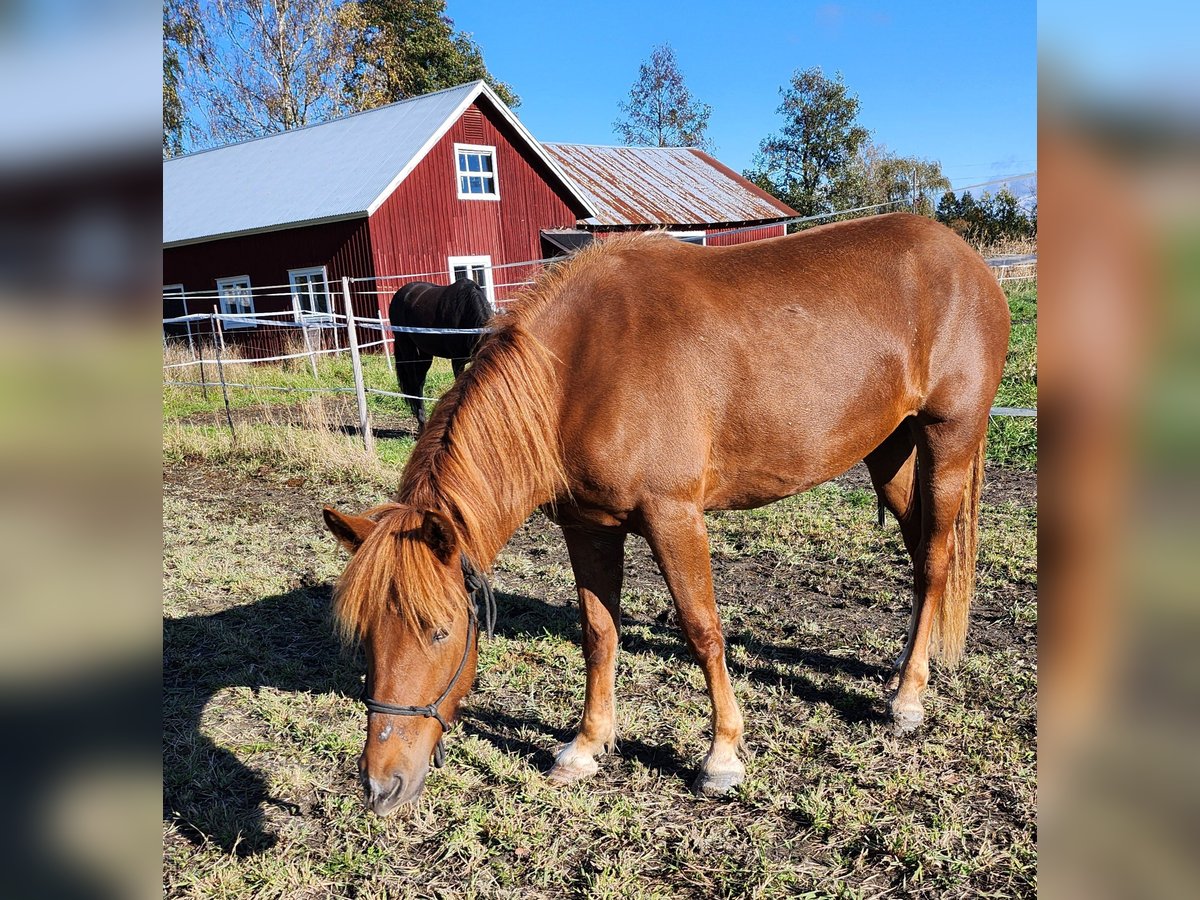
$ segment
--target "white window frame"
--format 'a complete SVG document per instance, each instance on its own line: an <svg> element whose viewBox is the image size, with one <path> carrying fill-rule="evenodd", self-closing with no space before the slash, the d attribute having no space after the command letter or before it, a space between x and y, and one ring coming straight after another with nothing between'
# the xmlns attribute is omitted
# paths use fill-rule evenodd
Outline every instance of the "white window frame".
<svg viewBox="0 0 1200 900"><path fill-rule="evenodd" d="M482 286L491 306L495 307L494 281L491 255L475 255L473 256L452 256L447 259L447 269L449 282L453 284L456 280L454 272L456 267L467 267L469 278L471 268L482 266L484 270L485 282Z"/></svg>
<svg viewBox="0 0 1200 900"><path fill-rule="evenodd" d="M498 201L500 197L496 146L454 143L454 165L456 192L459 200L481 200ZM489 154L492 162L491 176L493 183L493 191L489 193L464 193L462 189L462 177L471 177L472 173L468 170L464 172L459 166L459 153Z"/></svg>
<svg viewBox="0 0 1200 900"><path fill-rule="evenodd" d="M216 280L220 312L227 315L244 315L242 309L232 310L229 306L229 296L225 293L226 289L235 286L240 286L244 283L251 314L255 313L252 283L248 275L224 277ZM226 330L257 327L257 323L253 324L231 323L222 321L221 326Z"/></svg>
<svg viewBox="0 0 1200 900"><path fill-rule="evenodd" d="M700 238L698 246L706 246L707 231L668 231L667 233L672 237L681 240L688 238ZM691 241L686 241L690 243Z"/></svg>
<svg viewBox="0 0 1200 900"><path fill-rule="evenodd" d="M172 284L167 284L163 285L163 296L164 300L168 297L177 297L181 299L183 307L184 314L187 315L187 303L185 286L181 283L176 283Z"/></svg>
<svg viewBox="0 0 1200 900"><path fill-rule="evenodd" d="M289 283L291 290L295 310L299 312L300 318L306 320L329 320L329 315L333 310L333 300L331 295L326 266L315 266L288 270ZM311 294L308 290L303 291L299 290L296 279L300 277L313 277L318 276L324 286L325 302L328 310L324 313L315 311L306 310L301 300L301 295L311 298Z"/></svg>

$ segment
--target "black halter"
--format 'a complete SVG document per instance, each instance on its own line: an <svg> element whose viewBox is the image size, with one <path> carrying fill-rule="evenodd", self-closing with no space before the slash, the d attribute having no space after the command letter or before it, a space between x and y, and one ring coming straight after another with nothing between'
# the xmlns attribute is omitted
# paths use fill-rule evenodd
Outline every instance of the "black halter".
<svg viewBox="0 0 1200 900"><path fill-rule="evenodd" d="M486 578L462 555L461 560L465 588L470 602L468 608L469 617L463 655L455 672L448 685L436 700L426 706L402 706L385 703L371 698L365 681L361 698L369 713L399 716L417 716L436 719L442 728L442 734L438 739L433 752L433 766L440 768L444 763L445 754L443 737L452 727L441 714L439 708L455 687L465 668L473 640L477 647L481 628L485 630L489 638L493 636L496 614L496 607L494 594ZM482 598L484 621L480 622L480 602Z"/></svg>

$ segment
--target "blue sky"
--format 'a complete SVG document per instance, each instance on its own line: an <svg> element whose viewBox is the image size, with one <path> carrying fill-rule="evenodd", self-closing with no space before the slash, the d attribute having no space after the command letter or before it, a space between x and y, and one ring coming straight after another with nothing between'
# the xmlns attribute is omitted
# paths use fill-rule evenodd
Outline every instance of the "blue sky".
<svg viewBox="0 0 1200 900"><path fill-rule="evenodd" d="M656 43L671 43L691 91L713 108L709 131L719 159L739 171L749 166L760 140L778 127L779 89L795 69L819 64L827 73L841 71L849 88L860 97L860 122L872 131L873 139L900 153L938 159L955 186L1036 169L1036 5L1032 2L814 3L771 0L748 2L591 0L491 2L487 0L448 0L447 11L458 27L473 33L493 74L512 85L523 101L516 112L537 138L548 141L618 144L611 126L642 62Z"/></svg>

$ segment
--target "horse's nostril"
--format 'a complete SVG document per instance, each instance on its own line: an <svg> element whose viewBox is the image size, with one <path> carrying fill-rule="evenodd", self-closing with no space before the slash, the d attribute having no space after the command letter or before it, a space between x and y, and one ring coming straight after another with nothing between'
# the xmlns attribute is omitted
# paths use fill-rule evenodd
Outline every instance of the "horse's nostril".
<svg viewBox="0 0 1200 900"><path fill-rule="evenodd" d="M404 789L405 779L398 773L385 780L378 780L368 777L364 777L364 785L368 801L373 805L382 804L400 795Z"/></svg>

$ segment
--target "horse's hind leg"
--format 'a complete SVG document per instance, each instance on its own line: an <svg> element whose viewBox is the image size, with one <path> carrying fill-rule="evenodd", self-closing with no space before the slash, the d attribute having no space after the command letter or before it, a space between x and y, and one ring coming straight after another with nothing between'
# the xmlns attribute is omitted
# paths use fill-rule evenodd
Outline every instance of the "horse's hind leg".
<svg viewBox="0 0 1200 900"><path fill-rule="evenodd" d="M701 795L716 796L726 794L745 778L745 767L737 755L743 732L743 718L734 696L725 660L725 645L714 596L707 532L702 510L695 504L668 502L644 510L643 532L662 571L675 604L676 612L689 647L703 670L712 704L712 743L693 784L693 791Z"/></svg>
<svg viewBox="0 0 1200 900"><path fill-rule="evenodd" d="M588 532L568 527L563 530L577 586L586 670L586 690L583 714L578 732L573 740L560 748L548 776L554 782L566 784L591 776L598 771L597 757L613 747L615 740L615 667L619 636L619 604L623 573L625 534L621 532Z"/></svg>
<svg viewBox="0 0 1200 900"><path fill-rule="evenodd" d="M917 729L924 719L922 699L929 677L929 648L936 624L941 632L942 651L952 665L957 659L963 637L975 563L974 543L978 492L982 477L982 443L986 432L987 414L986 407L981 416L919 425L916 438L922 525L922 535L914 566L917 608L912 637L900 672L897 690L891 701L891 714L897 732L903 734ZM959 521L960 509L971 521Z"/></svg>
<svg viewBox="0 0 1200 900"><path fill-rule="evenodd" d="M915 420L906 418L884 442L864 459L877 494L883 506L891 512L898 522L906 548L915 568L917 564L922 527L921 502L916 464L916 447L914 433ZM887 686L888 690L895 691L899 684L899 676L909 655L919 615L920 596L914 589L913 602L905 645L893 668L893 674Z"/></svg>

